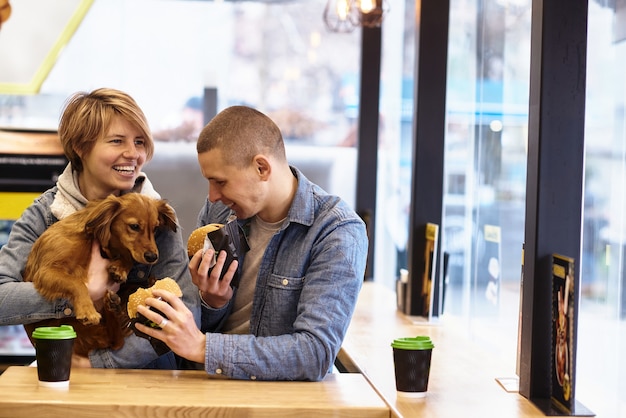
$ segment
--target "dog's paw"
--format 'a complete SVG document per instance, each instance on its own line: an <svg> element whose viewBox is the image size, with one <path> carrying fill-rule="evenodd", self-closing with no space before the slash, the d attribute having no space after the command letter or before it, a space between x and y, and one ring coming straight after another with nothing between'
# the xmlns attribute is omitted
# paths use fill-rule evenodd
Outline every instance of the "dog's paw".
<svg viewBox="0 0 626 418"><path fill-rule="evenodd" d="M96 325L100 323L101 319L101 314L96 311L92 312L94 313L88 313L84 314L80 313L81 314L77 313L76 318L78 320L84 324L85 325Z"/></svg>
<svg viewBox="0 0 626 418"><path fill-rule="evenodd" d="M74 312L76 319L86 325L95 325L99 324L101 319L101 315L96 308L94 304L87 295L73 301L74 307Z"/></svg>
<svg viewBox="0 0 626 418"><path fill-rule="evenodd" d="M114 263L112 263L109 267L108 269L109 275L112 280L117 283L125 283L127 278L128 272L128 270L119 266Z"/></svg>
<svg viewBox="0 0 626 418"><path fill-rule="evenodd" d="M120 296L116 293L110 290L107 290L105 297L106 302L114 305L118 305L121 304L121 300Z"/></svg>
<svg viewBox="0 0 626 418"><path fill-rule="evenodd" d="M121 312L122 308L122 301L120 297L117 293L111 291L107 291L104 299L105 309L112 312Z"/></svg>
<svg viewBox="0 0 626 418"><path fill-rule="evenodd" d="M112 278L115 283L119 283L120 284L125 283L127 279L126 275L122 276L121 276L116 275L112 277Z"/></svg>

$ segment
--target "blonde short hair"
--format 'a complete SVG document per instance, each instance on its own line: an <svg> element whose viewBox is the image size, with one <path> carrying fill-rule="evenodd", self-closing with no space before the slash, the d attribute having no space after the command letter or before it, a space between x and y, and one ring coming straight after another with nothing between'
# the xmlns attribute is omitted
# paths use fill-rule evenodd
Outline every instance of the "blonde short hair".
<svg viewBox="0 0 626 418"><path fill-rule="evenodd" d="M84 155L92 150L97 140L101 138L106 134L114 116L120 116L132 124L141 132L144 139L147 156L147 160L151 160L154 150L154 141L147 120L143 112L134 99L122 91L106 88L101 88L89 92L78 92L71 96L66 103L60 119L58 133L66 156L71 163L74 170L81 172L83 167L79 152Z"/></svg>

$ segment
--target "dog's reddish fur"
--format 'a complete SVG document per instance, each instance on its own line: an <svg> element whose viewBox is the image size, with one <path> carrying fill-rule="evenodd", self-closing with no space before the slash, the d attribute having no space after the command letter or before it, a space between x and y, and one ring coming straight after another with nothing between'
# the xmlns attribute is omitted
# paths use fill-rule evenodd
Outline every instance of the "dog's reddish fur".
<svg viewBox="0 0 626 418"><path fill-rule="evenodd" d="M128 297L136 288L125 284L127 275L135 261L142 264L154 264L159 256L154 234L157 228L168 228L176 232L177 226L175 213L165 200L152 199L137 193L131 193L118 197L110 196L102 200L91 202L83 209L51 225L39 238L32 247L23 275L25 281L31 281L42 296L49 300L68 299L73 305L75 318L53 319L25 325L28 335L38 326L54 326L62 323L74 326L78 335L73 350L80 355L86 355L93 348L120 348L123 344L124 336L131 332L126 327L128 320L125 306ZM104 258L110 259L109 273L112 279L121 283L119 294L109 292L105 297L103 306L97 309L90 298L86 284L93 239L99 240Z"/></svg>

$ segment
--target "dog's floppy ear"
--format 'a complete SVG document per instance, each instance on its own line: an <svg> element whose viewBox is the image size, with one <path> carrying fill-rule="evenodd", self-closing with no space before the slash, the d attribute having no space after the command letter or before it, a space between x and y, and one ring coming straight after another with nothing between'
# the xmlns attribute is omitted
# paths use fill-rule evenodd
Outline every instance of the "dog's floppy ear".
<svg viewBox="0 0 626 418"><path fill-rule="evenodd" d="M160 227L166 227L176 232L178 227L176 215L174 209L168 204L166 200L159 200L158 204L159 224Z"/></svg>
<svg viewBox="0 0 626 418"><path fill-rule="evenodd" d="M110 229L112 221L120 212L122 207L120 202L116 196L110 196L105 199L98 202L99 203L94 203L94 207L86 223L85 232L90 236L97 238L103 249L107 250L111 234Z"/></svg>

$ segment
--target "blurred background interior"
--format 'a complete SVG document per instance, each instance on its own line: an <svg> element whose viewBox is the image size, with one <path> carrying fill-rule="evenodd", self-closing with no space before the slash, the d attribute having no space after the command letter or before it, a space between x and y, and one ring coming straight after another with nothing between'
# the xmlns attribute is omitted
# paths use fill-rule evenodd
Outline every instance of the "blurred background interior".
<svg viewBox="0 0 626 418"><path fill-rule="evenodd" d="M159 192L175 206L186 238L195 226L196 215L208 192L196 162L195 139L211 113L234 104L248 104L270 115L283 131L290 161L321 186L354 206L358 141L355 131L358 116L361 43L360 30L340 34L327 29L321 16L327 0L253 1L125 0L93 0L80 24L51 64L35 94L0 94L0 127L7 132L55 132L63 102L73 92L106 86L125 90L135 98L146 113L157 141L155 157L145 168ZM494 355L509 359L513 375L516 361L522 248L524 233L530 44L531 0L451 0L448 67L443 220L441 227L441 247L449 256L443 313L467 324L468 337L482 341ZM620 354L626 349L625 188L626 160L625 81L622 71L626 58L626 46L619 34L621 12L613 0L589 0L583 243L581 253L581 285L577 397L600 416L626 416L626 361ZM394 289L400 270L406 268L412 160L415 13L413 0L388 0L389 9L383 24L375 247L373 279ZM19 327L0 327L0 356L28 355L33 350ZM484 225L498 226L502 237L495 257L498 288L494 289L478 267L492 260L494 253L485 251ZM37 0L15 0L12 19L18 20L22 9L33 11ZM5 242L12 221L8 215L0 222L0 246ZM0 40L9 34L10 19L0 30ZM12 56L0 58L0 67L11 66ZM27 174L14 171L7 176L17 178ZM54 10L38 18L52 20ZM75 0L75 8L86 3Z"/></svg>

